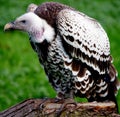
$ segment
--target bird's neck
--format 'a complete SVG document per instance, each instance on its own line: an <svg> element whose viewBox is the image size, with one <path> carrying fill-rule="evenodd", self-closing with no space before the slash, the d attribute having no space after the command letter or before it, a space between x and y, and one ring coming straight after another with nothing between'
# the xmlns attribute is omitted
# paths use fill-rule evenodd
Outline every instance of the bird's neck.
<svg viewBox="0 0 120 117"><path fill-rule="evenodd" d="M31 37L31 41L39 43L40 43L44 40L42 39L43 37L44 29L42 28L38 30L36 29L31 29L33 30L29 32L29 36Z"/></svg>
<svg viewBox="0 0 120 117"><path fill-rule="evenodd" d="M35 26L31 27L29 34L31 38L32 41L38 43L42 43L45 39L50 43L55 37L55 33L54 28L49 25L46 21L42 19L43 26L42 27L38 26Z"/></svg>
<svg viewBox="0 0 120 117"><path fill-rule="evenodd" d="M45 40L41 43L36 43L32 41L30 41L31 45L34 51L35 50L37 52L39 59L39 61L43 64L45 60L46 62L48 54L48 49L50 44Z"/></svg>

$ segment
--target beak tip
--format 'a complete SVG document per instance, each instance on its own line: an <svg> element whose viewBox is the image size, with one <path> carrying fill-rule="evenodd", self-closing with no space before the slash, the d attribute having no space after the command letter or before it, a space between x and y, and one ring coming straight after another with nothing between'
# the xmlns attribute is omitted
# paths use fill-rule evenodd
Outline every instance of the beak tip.
<svg viewBox="0 0 120 117"><path fill-rule="evenodd" d="M4 31L7 31L13 28L13 26L11 22L9 23L7 23L4 27Z"/></svg>

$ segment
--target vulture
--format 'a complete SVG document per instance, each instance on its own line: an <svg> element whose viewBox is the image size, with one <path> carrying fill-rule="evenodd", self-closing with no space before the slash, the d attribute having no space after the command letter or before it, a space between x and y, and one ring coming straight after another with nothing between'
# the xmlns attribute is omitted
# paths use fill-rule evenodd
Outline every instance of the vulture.
<svg viewBox="0 0 120 117"><path fill-rule="evenodd" d="M118 79L117 71L112 63L112 58L110 52L110 44L109 39L105 31L102 27L99 22L83 13L69 6L60 3L54 2L45 2L26 13L17 18L13 21L6 24L4 28L5 31L10 30L19 30L24 31L28 33L31 46L38 56L38 58L48 78L50 83L56 92L58 96L55 98L62 99L67 99L69 98L74 99L74 97L81 97L85 98L90 102L95 101L99 102L108 101L112 101L116 103L116 95L120 86Z"/></svg>

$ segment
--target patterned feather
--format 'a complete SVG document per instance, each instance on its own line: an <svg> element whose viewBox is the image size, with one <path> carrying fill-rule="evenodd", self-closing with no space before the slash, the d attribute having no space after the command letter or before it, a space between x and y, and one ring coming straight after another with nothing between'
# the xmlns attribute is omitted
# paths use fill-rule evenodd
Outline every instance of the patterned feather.
<svg viewBox="0 0 120 117"><path fill-rule="evenodd" d="M109 40L105 32L98 22L91 18L81 13L75 12L76 11L65 9L67 10L63 10L59 13L57 22L58 24L58 29L63 38L64 42L67 46L71 47L68 50L72 57L79 59L86 64L91 67L95 70L99 72L99 74L104 74L108 69L107 67L109 63L110 56L110 51Z"/></svg>

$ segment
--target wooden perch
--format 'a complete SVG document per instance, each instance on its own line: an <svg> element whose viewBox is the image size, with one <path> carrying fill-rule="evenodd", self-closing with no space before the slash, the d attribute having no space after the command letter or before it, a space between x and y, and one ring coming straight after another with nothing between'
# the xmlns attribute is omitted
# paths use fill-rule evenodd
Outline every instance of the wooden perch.
<svg viewBox="0 0 120 117"><path fill-rule="evenodd" d="M18 104L18 105L12 107L5 111L0 113L0 117L56 117L56 113L60 108L62 104L60 103L49 103L49 100L55 100L53 99L47 99L48 102L45 107L41 108L40 107L42 102L43 104L44 99L30 99L23 102ZM120 117L120 115L116 114L116 110L115 105L113 102L108 102L102 103L93 102L89 103L77 103L77 104L76 108L75 105L71 104L67 104L65 107L65 108L58 117Z"/></svg>

